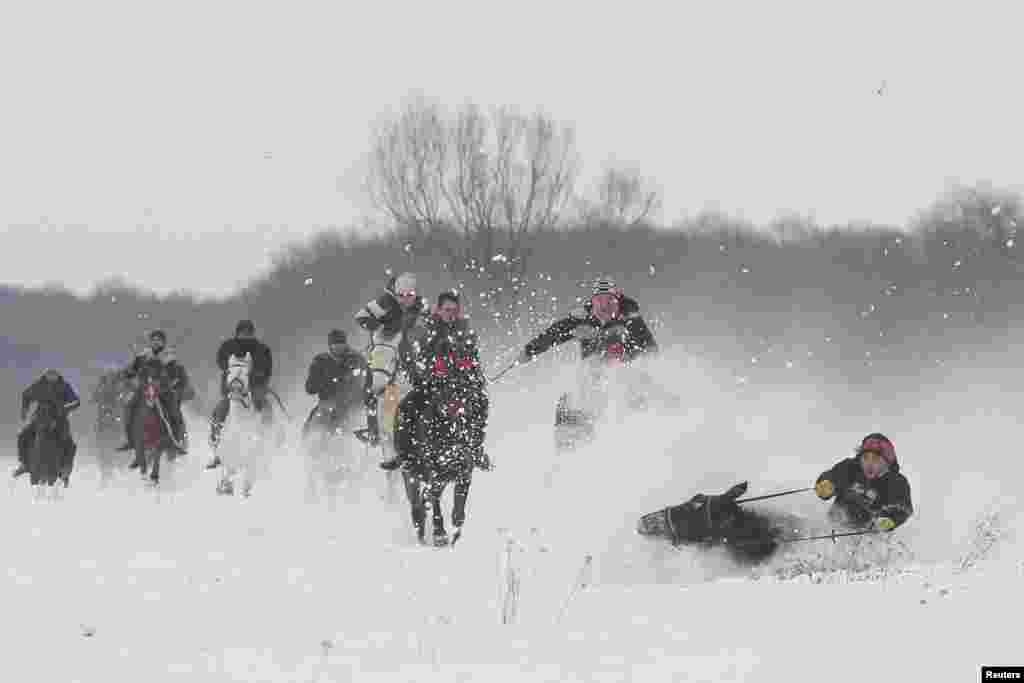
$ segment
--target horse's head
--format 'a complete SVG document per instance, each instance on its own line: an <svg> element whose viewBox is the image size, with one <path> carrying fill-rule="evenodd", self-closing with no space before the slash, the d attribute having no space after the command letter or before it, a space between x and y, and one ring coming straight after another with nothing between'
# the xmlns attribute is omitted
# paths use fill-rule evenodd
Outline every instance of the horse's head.
<svg viewBox="0 0 1024 683"><path fill-rule="evenodd" d="M61 405L54 401L46 400L37 403L33 415L33 421L38 430L47 431L57 430L60 418L63 415Z"/></svg>
<svg viewBox="0 0 1024 683"><path fill-rule="evenodd" d="M639 520L637 530L641 535L667 538L675 544L696 543L721 537L723 533L733 528L742 517L743 513L736 499L746 491L746 481L733 487L722 495L710 496L699 493L684 503L645 515Z"/></svg>
<svg viewBox="0 0 1024 683"><path fill-rule="evenodd" d="M247 397L250 391L250 376L252 364L251 354L247 353L244 357L233 356L229 359L226 377L226 384L229 397L233 399L239 399Z"/></svg>
<svg viewBox="0 0 1024 683"><path fill-rule="evenodd" d="M159 386L156 380L151 378L145 382L142 388L142 397L147 406L154 407L158 400L160 392Z"/></svg>

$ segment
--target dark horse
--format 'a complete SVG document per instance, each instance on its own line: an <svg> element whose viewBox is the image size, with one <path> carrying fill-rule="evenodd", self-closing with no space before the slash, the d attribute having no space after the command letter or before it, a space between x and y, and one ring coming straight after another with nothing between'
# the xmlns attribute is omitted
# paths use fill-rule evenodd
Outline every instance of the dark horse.
<svg viewBox="0 0 1024 683"><path fill-rule="evenodd" d="M418 541L425 544L427 505L432 511L433 542L436 547L458 542L466 516L465 509L475 464L471 451L470 437L471 433L470 412L462 399L450 398L438 402L431 402L419 420L417 446L408 457L409 463L403 467L402 474ZM442 495L449 484L454 484L454 496L451 520L454 531L450 539L445 527L441 501Z"/></svg>
<svg viewBox="0 0 1024 683"><path fill-rule="evenodd" d="M142 477L156 485L160 479L161 462L165 455L168 461L175 460L176 454L173 434L170 428L167 412L162 401L159 383L154 379L150 379L142 385L142 401L139 402L138 413L133 423L133 447Z"/></svg>
<svg viewBox="0 0 1024 683"><path fill-rule="evenodd" d="M69 435L65 434L65 411L63 405L53 401L42 401L37 404L33 419L35 433L28 457L30 481L33 486L40 485L53 486L60 480L67 488L73 465L74 449L68 445Z"/></svg>
<svg viewBox="0 0 1024 683"><path fill-rule="evenodd" d="M639 521L637 530L641 535L667 539L675 546L689 545L706 548L723 546L729 550L734 559L742 563L757 563L769 558L778 549L782 531L777 521L741 506L737 499L747 491L747 482L741 482L720 495L699 494L684 503L644 515Z"/></svg>
<svg viewBox="0 0 1024 683"><path fill-rule="evenodd" d="M310 413L302 429L302 435L306 451L307 494L311 500L317 498L322 490L333 501L340 487L361 473L361 464L356 444L347 442L342 436L355 431L354 423L363 405L363 391L358 385L354 391L339 395L332 400L320 400Z"/></svg>

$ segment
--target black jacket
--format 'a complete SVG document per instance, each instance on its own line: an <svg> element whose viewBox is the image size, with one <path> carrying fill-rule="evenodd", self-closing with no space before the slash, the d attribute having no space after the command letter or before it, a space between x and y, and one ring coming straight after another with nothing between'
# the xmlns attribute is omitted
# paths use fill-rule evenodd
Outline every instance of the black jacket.
<svg viewBox="0 0 1024 683"><path fill-rule="evenodd" d="M33 402L40 403L48 403L53 408L59 422L59 429L66 438L70 438L70 425L66 415L80 406L80 401L79 397L71 385L62 376L54 382L50 382L42 377L23 391L22 395L21 418L23 422L28 416L28 409Z"/></svg>
<svg viewBox="0 0 1024 683"><path fill-rule="evenodd" d="M234 337L223 342L217 351L216 364L223 374L227 372L229 359L232 355L240 357L244 357L247 353L251 354L252 364L250 382L252 386L266 386L272 377L273 365L272 352L267 345L255 338Z"/></svg>
<svg viewBox="0 0 1024 683"><path fill-rule="evenodd" d="M898 528L913 514L910 485L905 476L900 473L898 463L892 464L884 475L870 482L865 476L858 458L852 457L843 460L820 475L816 481L828 480L833 483L835 492L835 504L841 507L854 525L865 526L880 517L890 517Z"/></svg>
<svg viewBox="0 0 1024 683"><path fill-rule="evenodd" d="M400 333L408 331L425 314L426 308L425 300L421 297L417 297L415 303L409 308L403 310L397 298L390 291L385 291L376 299L369 302L355 314L355 320L362 328L374 334L374 341L379 343L390 340Z"/></svg>
<svg viewBox="0 0 1024 683"><path fill-rule="evenodd" d="M339 357L327 352L316 355L310 365L304 388L308 394L317 396L321 400L333 400L339 398L339 393L343 396L355 395L358 390L360 397L364 390L367 374L367 364L362 355L348 347Z"/></svg>
<svg viewBox="0 0 1024 683"><path fill-rule="evenodd" d="M575 338L580 338L581 348L581 358L587 358L597 353L605 351L610 340L621 341L624 348L625 360L632 360L643 354L657 351L657 345L653 335L640 313L637 301L627 297L621 297L621 314L618 319L603 323L594 316L587 307L555 322L539 335L526 344L525 351L529 357L536 356L556 346ZM589 330L580 329L586 327L592 328Z"/></svg>
<svg viewBox="0 0 1024 683"><path fill-rule="evenodd" d="M434 315L427 320L419 342L419 347L416 358L414 384L447 378L452 382L467 382L474 385L482 386L485 380L479 356L479 342L477 334L470 328L468 321L462 318L447 323Z"/></svg>
<svg viewBox="0 0 1024 683"><path fill-rule="evenodd" d="M186 371L183 365L173 358L172 354L166 350L162 354L154 356L150 353L139 354L122 374L125 379L138 379L140 384L155 379L159 385L161 393L165 396L173 396L176 401L188 400L194 397L194 390L191 385Z"/></svg>

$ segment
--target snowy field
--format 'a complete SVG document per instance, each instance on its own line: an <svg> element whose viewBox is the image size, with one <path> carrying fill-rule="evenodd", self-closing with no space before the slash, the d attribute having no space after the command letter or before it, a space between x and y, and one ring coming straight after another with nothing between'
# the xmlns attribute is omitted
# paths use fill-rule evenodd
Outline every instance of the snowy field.
<svg viewBox="0 0 1024 683"><path fill-rule="evenodd" d="M81 444L72 486L59 501L33 501L24 477L0 494L7 573L0 579L2 680L106 683L112 681L639 681L978 681L981 665L1024 665L1019 629L1024 580L1024 555L1016 537L1021 510L1016 494L1021 470L1014 403L983 387L909 399L904 414L876 422L847 415L825 415L828 397L767 391L755 404L733 401L705 367L679 353L656 368L666 386L682 388L683 408L603 425L600 443L555 461L550 427L555 400L570 371L539 379L543 372L527 367L493 387L488 447L497 469L474 477L464 537L454 549L414 548L405 504L386 501L384 473L372 469L334 506L304 500L303 463L293 443L278 453L250 499L217 497L215 475L205 471L205 420L192 414L193 449L161 492L145 490L135 474L121 473L113 486L101 489L84 434L91 416L84 409L73 424ZM915 517L890 536L794 544L759 570L739 569L720 554L677 551L634 534L638 516L748 479L750 496L806 486L875 428L891 435L914 494ZM827 532L826 505L807 493L765 501L762 508L796 513ZM303 414L310 401L295 395L286 398L292 414ZM1005 415L992 406L1006 400Z"/></svg>

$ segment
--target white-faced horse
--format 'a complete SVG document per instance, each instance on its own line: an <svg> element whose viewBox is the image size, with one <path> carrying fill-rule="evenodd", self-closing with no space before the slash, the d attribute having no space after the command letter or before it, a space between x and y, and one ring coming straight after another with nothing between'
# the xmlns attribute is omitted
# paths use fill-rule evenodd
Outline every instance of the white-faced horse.
<svg viewBox="0 0 1024 683"><path fill-rule="evenodd" d="M225 382L229 407L217 449L217 454L221 462L221 476L217 488L218 494L231 495L238 491L244 496L249 496L254 483L265 472L267 465L268 446L267 441L268 431L254 403L249 380L252 366L252 356L247 353L245 357L232 356L229 360Z"/></svg>

